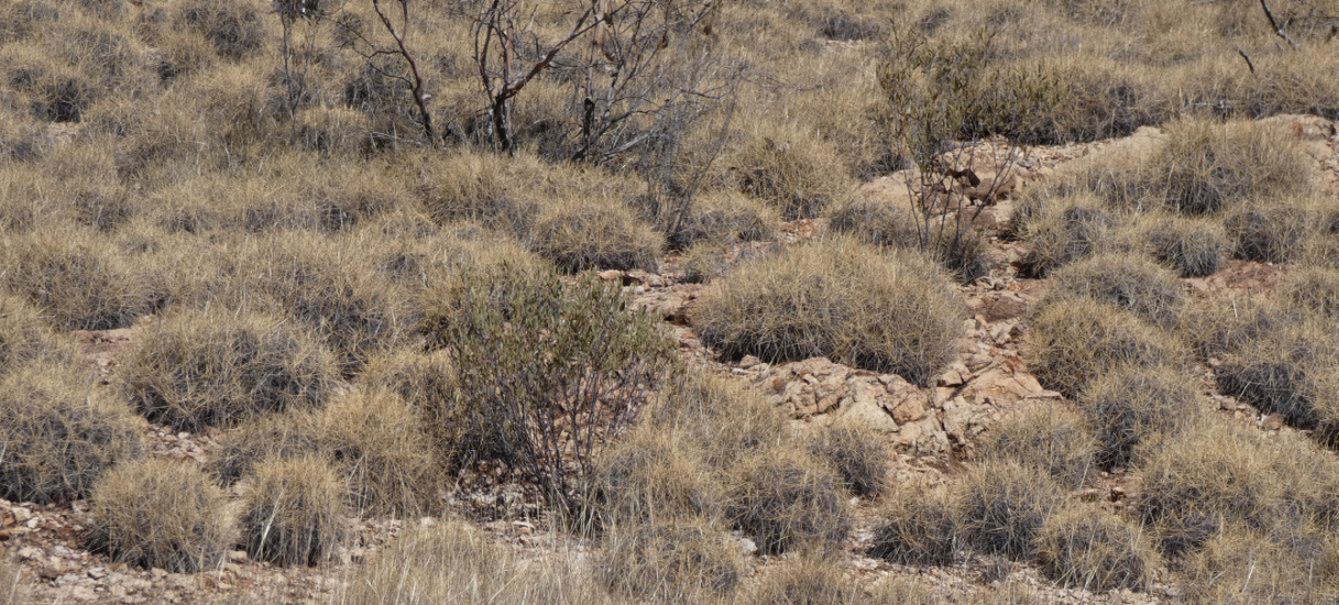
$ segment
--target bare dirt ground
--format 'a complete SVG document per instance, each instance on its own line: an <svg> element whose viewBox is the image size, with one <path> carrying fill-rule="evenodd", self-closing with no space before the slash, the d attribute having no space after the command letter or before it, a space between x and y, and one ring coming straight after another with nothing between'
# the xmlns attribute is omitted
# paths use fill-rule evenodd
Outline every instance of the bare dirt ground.
<svg viewBox="0 0 1339 605"><path fill-rule="evenodd" d="M1003 412L1032 400L1059 399L1030 373L1021 348L1030 307L1046 292L1044 280L1021 279L1014 265L1026 252L1026 244L1001 240L998 233L1008 219L1016 193L1092 152L1110 148L1132 152L1160 137L1158 129L1144 128L1128 138L1082 145L1030 149L1002 199L988 200L977 221L989 234L993 266L988 276L961 288L974 315L966 323L957 359L932 388L919 388L894 375L859 370L820 358L774 365L747 357L737 362L722 363L700 344L686 320L703 285L682 283L677 258L669 258L658 275L642 272L604 272L602 278L621 281L638 303L661 314L696 371L719 373L750 386L790 414L799 430L850 418L876 428L895 446L894 485L914 480L942 481L972 455L974 441ZM434 521L358 520L355 540L340 550L335 562L320 568L278 568L248 560L244 552L233 552L221 569L196 575L130 568L82 550L80 537L87 519L85 502L55 508L0 500L0 548L17 555L36 603L327 602L353 569L408 524ZM869 583L888 574L922 575L951 603L974 593L995 591L1007 583L1027 585L1046 603L1144 603L1177 601L1178 587L1159 583L1148 593L1117 592L1101 595L1057 588L1027 565L977 557L951 567L915 568L892 565L864 554L874 522L875 502L857 502L858 527L848 545L851 579ZM514 485L498 484L485 471L464 481L449 497L451 511L476 521L499 540L533 552L552 549L557 541L579 553L584 548L548 530L543 518ZM1283 116L1270 119L1287 125L1321 167L1327 195L1339 195L1339 140L1334 123L1315 117ZM1183 280L1190 296L1215 297L1229 290L1267 290L1287 269L1258 263L1231 261L1225 269L1208 278ZM104 386L114 379L119 358L136 343L136 328L76 334L90 362L105 374ZM212 435L182 433L145 423L153 455L206 463L215 445ZM1200 386L1217 412L1267 430L1290 430L1278 419L1215 393L1207 366ZM1106 474L1077 496L1116 509L1126 506L1135 488L1120 471ZM788 246L826 233L823 221L788 222L782 240ZM865 195L906 197L900 175L890 175L864 185ZM766 565L766 557L754 556L754 566Z"/></svg>

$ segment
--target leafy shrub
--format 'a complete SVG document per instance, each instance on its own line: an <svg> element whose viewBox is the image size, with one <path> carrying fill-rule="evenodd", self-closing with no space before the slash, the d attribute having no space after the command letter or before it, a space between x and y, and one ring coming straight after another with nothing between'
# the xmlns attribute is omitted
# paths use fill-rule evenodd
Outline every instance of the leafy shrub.
<svg viewBox="0 0 1339 605"><path fill-rule="evenodd" d="M955 526L963 543L985 554L1001 555L1020 560L1030 560L1035 553L1034 538L1047 520L1059 509L1064 495L1060 486L1040 471L1009 462L987 462L975 466L961 479L955 499Z"/></svg>
<svg viewBox="0 0 1339 605"><path fill-rule="evenodd" d="M655 271L664 239L648 225L638 220L628 208L595 200L573 200L552 203L540 214L530 238L532 249L539 255L552 261L559 267L572 273L590 269L638 269Z"/></svg>
<svg viewBox="0 0 1339 605"><path fill-rule="evenodd" d="M1056 404L1043 405L1032 405L1008 414L986 433L979 449L978 458L983 460L1015 462L1024 467L1037 470L1067 487L1082 486L1092 473L1093 459L1098 446L1083 417L1067 407Z"/></svg>
<svg viewBox="0 0 1339 605"><path fill-rule="evenodd" d="M815 458L828 464L840 475L850 492L859 496L876 496L886 487L890 453L880 434L871 429L853 424L849 426L838 426L825 429L810 442L810 452Z"/></svg>
<svg viewBox="0 0 1339 605"><path fill-rule="evenodd" d="M409 530L394 540L362 567L339 597L340 602L356 605L374 605L388 603L462 603L474 605L523 605L533 603L551 603L555 605L604 605L614 602L573 555L523 559L512 554L511 550L491 542L487 535L463 523L447 522Z"/></svg>
<svg viewBox="0 0 1339 605"><path fill-rule="evenodd" d="M727 279L712 285L700 298L693 321L703 342L730 359L752 354L773 363L825 355L839 362L871 370L896 373L917 384L925 384L952 358L961 329L962 307L959 297L941 271L927 262L906 253L886 254L849 240L841 239L802 245L783 254L749 262L733 270Z"/></svg>
<svg viewBox="0 0 1339 605"><path fill-rule="evenodd" d="M840 478L808 457L786 451L760 452L739 464L729 481L727 515L738 529L754 540L762 553L775 554L798 548L840 549L851 529L852 521L846 503Z"/></svg>
<svg viewBox="0 0 1339 605"><path fill-rule="evenodd" d="M1113 369L1126 365L1136 368L1147 368L1165 365L1175 367L1183 366L1188 356L1178 341L1155 327L1147 324L1131 313L1110 304L1078 300L1061 300L1045 305L1033 318L1026 339L1026 353L1032 370L1041 383L1066 395L1077 396L1091 382Z"/></svg>
<svg viewBox="0 0 1339 605"><path fill-rule="evenodd" d="M106 470L121 461L141 456L140 421L123 404L90 394L93 379L62 365L37 363L12 370L0 382L0 458L0 496L12 501L62 502L85 497Z"/></svg>
<svg viewBox="0 0 1339 605"><path fill-rule="evenodd" d="M655 602L674 602L695 601L700 598L729 594L739 585L744 573L739 547L730 535L706 521L699 519L675 520L666 521L648 520L617 527L606 536L606 547L597 564L598 576L614 593Z"/></svg>
<svg viewBox="0 0 1339 605"><path fill-rule="evenodd" d="M162 301L162 294L147 274L130 265L106 239L80 229L58 229L51 228L12 238L0 245L0 253L7 270L0 274L0 285L11 293L21 296L46 313L59 329L102 330L129 326L134 320L157 309Z"/></svg>
<svg viewBox="0 0 1339 605"><path fill-rule="evenodd" d="M1096 436L1099 447L1096 458L1103 468L1127 467L1137 447L1155 435L1164 434L1173 435L1193 423L1200 416L1199 397L1193 383L1185 373L1171 368L1117 368L1093 382L1082 393L1080 404Z"/></svg>
<svg viewBox="0 0 1339 605"><path fill-rule="evenodd" d="M1053 286L1046 301L1088 298L1115 306L1128 311L1144 320L1159 326L1170 327L1175 324L1184 305L1183 286L1173 273L1147 260L1133 255L1101 255L1078 261L1055 272L1052 277Z"/></svg>
<svg viewBox="0 0 1339 605"><path fill-rule="evenodd" d="M750 134L746 142L728 160L735 171L740 190L775 206L787 220L816 218L827 205L840 201L852 193L854 186L846 169L840 162L838 153L831 145L816 136L796 127L779 126L769 130Z"/></svg>
<svg viewBox="0 0 1339 605"><path fill-rule="evenodd" d="M1173 124L1167 128L1165 140L1148 162L1154 181L1162 184L1168 207L1186 214L1215 213L1251 199L1275 199L1308 193L1312 187L1311 162L1299 148L1288 141L1283 133L1271 125L1246 122L1219 124L1197 119L1188 119Z"/></svg>
<svg viewBox="0 0 1339 605"><path fill-rule="evenodd" d="M100 479L93 492L89 541L91 551L104 552L116 562L183 573L202 571L221 564L223 557L235 538L233 520L228 510L226 493L218 488L192 463L158 459L147 459L118 465Z"/></svg>
<svg viewBox="0 0 1339 605"><path fill-rule="evenodd" d="M262 14L255 6L242 0L193 0L179 5L175 18L179 28L197 32L207 38L218 54L231 60L237 60L253 55L264 46L265 36Z"/></svg>
<svg viewBox="0 0 1339 605"><path fill-rule="evenodd" d="M441 440L446 458L459 461L479 457L501 459L542 487L553 503L571 503L573 478L588 478L608 436L628 425L649 396L647 389L654 388L671 366L671 352L654 317L631 307L621 291L589 275L568 283L549 271L476 275L467 276L456 288L446 288L429 309L423 326L429 342L448 351L456 366L457 384L454 398L445 402L439 429L455 433ZM573 461L562 453L569 448L579 453Z"/></svg>
<svg viewBox="0 0 1339 605"><path fill-rule="evenodd" d="M335 465L335 469L347 482L351 508L358 514L409 516L433 511L441 474L433 444L426 431L420 429L421 418L397 395L382 391L358 389L338 397L316 416L314 432L318 450Z"/></svg>
<svg viewBox="0 0 1339 605"><path fill-rule="evenodd" d="M1181 277L1205 277L1216 273L1232 249L1225 230L1219 222L1209 220L1158 216L1148 222L1140 236L1154 258L1159 262L1176 270Z"/></svg>
<svg viewBox="0 0 1339 605"><path fill-rule="evenodd" d="M270 412L314 407L325 401L336 385L337 373L330 355L304 333L276 319L255 315L237 315L218 309L207 311L184 311L171 314L149 325L140 346L131 354L119 372L127 400L151 420L194 431L209 426L227 426Z"/></svg>
<svg viewBox="0 0 1339 605"><path fill-rule="evenodd" d="M1159 557L1139 529L1118 516L1091 505L1067 507L1046 521L1037 536L1039 560L1046 574L1061 585L1093 591L1104 591L1121 589L1144 590L1153 578Z"/></svg>
<svg viewBox="0 0 1339 605"><path fill-rule="evenodd" d="M853 605L862 601L864 596L857 584L846 578L839 564L835 561L809 555L781 562L765 573L750 595L748 602L781 605Z"/></svg>
<svg viewBox="0 0 1339 605"><path fill-rule="evenodd" d="M879 510L880 520L873 533L870 554L893 563L911 565L947 565L955 560L957 529L953 503L950 494L942 488L916 485L894 491Z"/></svg>
<svg viewBox="0 0 1339 605"><path fill-rule="evenodd" d="M240 517L240 525L248 552L252 559L286 565L315 565L330 557L343 536L345 483L325 461L314 457L266 460L255 467L255 476Z"/></svg>

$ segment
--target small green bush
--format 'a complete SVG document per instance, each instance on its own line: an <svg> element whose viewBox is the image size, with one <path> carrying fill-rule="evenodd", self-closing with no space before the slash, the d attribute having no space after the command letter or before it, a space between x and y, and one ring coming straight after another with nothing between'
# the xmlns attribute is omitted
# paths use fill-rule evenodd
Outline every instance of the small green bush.
<svg viewBox="0 0 1339 605"><path fill-rule="evenodd" d="M971 468L958 485L955 499L955 523L962 543L984 554L1000 555L1019 560L1030 560L1035 554L1034 538L1047 520L1058 511L1063 501L1064 492L1060 486L1040 471L1009 462L985 462Z"/></svg>
<svg viewBox="0 0 1339 605"><path fill-rule="evenodd" d="M977 455L979 460L1002 461L1013 461L1024 467L1037 470L1051 477L1062 485L1071 488L1083 485L1093 472L1093 462L1097 444L1082 416L1065 406L1057 404L1029 405L1021 410L1007 414L985 434Z"/></svg>
<svg viewBox="0 0 1339 605"><path fill-rule="evenodd" d="M904 253L885 253L844 238L802 245L786 253L743 264L700 296L693 320L702 341L729 359L751 354L775 363L825 355L839 362L875 371L896 373L914 383L927 384L954 355L963 317L962 301L941 270L920 258Z"/></svg>
<svg viewBox="0 0 1339 605"><path fill-rule="evenodd" d="M183 311L166 316L148 326L139 347L129 357L119 372L126 399L150 420L193 431L210 426L228 426L269 412L311 408L323 403L336 386L338 374L330 354L301 331L277 319L254 315L238 315L219 309L207 311Z"/></svg>
<svg viewBox="0 0 1339 605"><path fill-rule="evenodd" d="M0 497L14 501L65 502L87 496L98 479L117 462L138 458L142 451L140 433L142 422L123 404L93 393L93 377L57 364L37 363L12 370L0 380L0 467Z"/></svg>
<svg viewBox="0 0 1339 605"><path fill-rule="evenodd" d="M106 553L115 562L182 573L203 571L222 564L223 557L234 542L235 531L225 492L212 484L208 477L192 463L157 459L119 464L99 480L91 497L91 521L88 539L91 551Z"/></svg>
<svg viewBox="0 0 1339 605"><path fill-rule="evenodd" d="M1044 571L1051 578L1064 586L1097 592L1122 589L1142 591L1150 584L1156 571L1158 556L1140 530L1118 516L1092 505L1067 507L1046 521L1037 536L1038 557Z"/></svg>
<svg viewBox="0 0 1339 605"><path fill-rule="evenodd" d="M315 565L329 558L343 538L345 518L345 483L326 462L316 457L265 460L254 468L255 475L240 518L240 525L248 554L254 559L284 565Z"/></svg>
<svg viewBox="0 0 1339 605"><path fill-rule="evenodd" d="M735 527L754 540L760 551L766 554L777 554L795 549L816 548L834 551L840 549L853 526L840 478L807 456L787 451L763 451L740 463L730 477L727 514Z"/></svg>

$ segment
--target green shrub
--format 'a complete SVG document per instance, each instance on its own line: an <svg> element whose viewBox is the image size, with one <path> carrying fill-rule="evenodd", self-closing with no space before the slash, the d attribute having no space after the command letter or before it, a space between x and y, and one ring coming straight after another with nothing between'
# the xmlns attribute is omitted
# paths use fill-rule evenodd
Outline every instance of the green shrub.
<svg viewBox="0 0 1339 605"><path fill-rule="evenodd" d="M91 498L91 520L88 539L91 551L106 553L114 562L184 573L203 571L222 564L223 558L235 539L233 519L229 512L226 493L212 484L208 477L191 463L158 459L146 460L121 464L111 470L98 481Z"/></svg>
<svg viewBox="0 0 1339 605"><path fill-rule="evenodd" d="M315 565L329 558L343 538L345 518L345 483L326 462L316 457L265 460L254 468L255 475L240 517L240 525L248 554L252 559L284 565Z"/></svg>
<svg viewBox="0 0 1339 605"><path fill-rule="evenodd" d="M631 306L619 288L590 275L569 282L548 271L469 275L457 285L442 289L427 311L424 328L430 343L448 351L456 367L457 381L454 398L442 402L441 424L431 430L452 433L439 439L446 459L460 461L481 458L500 459L545 489L547 498L570 504L574 479L588 478L608 436L628 425L672 364L671 350L654 317ZM570 447L579 454L572 461L561 453Z"/></svg>
<svg viewBox="0 0 1339 605"><path fill-rule="evenodd" d="M338 375L331 356L302 331L273 318L255 315L237 315L217 308L209 311L180 311L149 324L140 345L120 368L121 387L128 401L150 419L192 432L208 426L227 426L271 412L314 407L324 402L337 385Z"/></svg>
<svg viewBox="0 0 1339 605"><path fill-rule="evenodd" d="M1175 435L1200 417L1199 396L1191 379L1185 372L1170 368L1149 367L1115 368L1089 385L1081 395L1080 404L1096 436L1098 444L1097 460L1103 468L1128 467L1137 446L1156 435Z"/></svg>
<svg viewBox="0 0 1339 605"><path fill-rule="evenodd" d="M732 593L739 584L744 574L744 566L737 542L728 534L707 521L689 518L685 520L648 520L614 528L605 538L606 546L597 564L597 573L601 580L613 593L654 602L677 603L688 601L694 602Z"/></svg>
<svg viewBox="0 0 1339 605"><path fill-rule="evenodd" d="M1035 553L1034 539L1044 524L1062 505L1064 493L1060 486L1040 471L1009 462L985 462L971 468L958 485L955 499L955 523L962 543L984 554L1000 555L1019 560L1030 560Z"/></svg>
<svg viewBox="0 0 1339 605"><path fill-rule="evenodd" d="M926 485L911 485L895 490L879 510L879 521L874 530L869 554L899 565L947 565L955 561L957 532L954 504L949 493L944 489Z"/></svg>
<svg viewBox="0 0 1339 605"><path fill-rule="evenodd" d="M851 493L860 496L877 496L886 486L891 453L882 436L871 429L853 423L849 426L836 426L825 429L811 440L809 451L815 458L828 464L840 475Z"/></svg>
<svg viewBox="0 0 1339 605"><path fill-rule="evenodd" d="M1151 583L1156 570L1158 556L1140 530L1121 518L1092 505L1067 507L1046 521L1037 536L1038 558L1046 575L1064 586L1091 591L1105 591L1123 589L1142 591Z"/></svg>
<svg viewBox="0 0 1339 605"><path fill-rule="evenodd" d="M12 370L0 380L0 451L0 497L13 501L64 502L85 497L108 468L121 461L139 458L142 450L140 435L142 422L123 404L93 393L93 378L63 365L37 363Z"/></svg>
<svg viewBox="0 0 1339 605"><path fill-rule="evenodd" d="M712 285L699 299L693 320L702 341L729 359L753 354L767 361L781 362L821 356L864 369L896 373L914 383L927 384L952 357L961 331L962 302L941 271L926 261L904 253L884 254L875 249L844 239L805 244L785 253L740 265L727 279Z"/></svg>
<svg viewBox="0 0 1339 605"><path fill-rule="evenodd" d="M1052 286L1047 301L1092 299L1124 309L1146 321L1164 327L1174 326L1184 305L1184 287L1174 274L1150 261L1137 256L1121 254L1096 256L1072 263L1052 275Z"/></svg>
<svg viewBox="0 0 1339 605"><path fill-rule="evenodd" d="M760 551L766 554L776 554L796 549L816 548L832 551L839 550L851 530L852 523L840 477L807 456L784 450L761 452L746 460L740 462L730 478L727 514L735 527L754 540Z"/></svg>
<svg viewBox="0 0 1339 605"><path fill-rule="evenodd" d="M1057 404L1029 405L1000 419L996 425L986 433L980 445L977 457L982 460L1015 462L1024 467L1040 471L1067 487L1081 487L1093 473L1093 461L1097 448L1097 444L1082 416L1065 406Z"/></svg>
<svg viewBox="0 0 1339 605"><path fill-rule="evenodd" d="M1089 383L1118 367L1148 368L1162 366L1180 367L1185 364L1188 354L1177 340L1129 312L1109 304L1080 300L1059 300L1046 305L1033 317L1027 334L1025 351L1033 372L1041 383L1068 396L1078 396Z"/></svg>

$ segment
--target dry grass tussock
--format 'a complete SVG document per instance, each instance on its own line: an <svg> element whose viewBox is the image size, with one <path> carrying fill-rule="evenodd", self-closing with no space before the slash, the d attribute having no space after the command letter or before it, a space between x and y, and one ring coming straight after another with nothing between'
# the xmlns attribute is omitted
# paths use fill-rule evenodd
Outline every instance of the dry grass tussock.
<svg viewBox="0 0 1339 605"><path fill-rule="evenodd" d="M977 457L982 460L1001 461L1013 461L1025 467L1037 470L1069 488L1082 486L1094 470L1094 458L1098 445L1085 419L1070 408L1059 404L1029 406L1010 413L998 421L981 441Z"/></svg>
<svg viewBox="0 0 1339 605"><path fill-rule="evenodd" d="M746 602L776 604L850 605L863 602L866 597L859 585L846 577L839 560L808 554L782 562L766 572L755 585Z"/></svg>
<svg viewBox="0 0 1339 605"><path fill-rule="evenodd" d="M1079 404L1093 431L1098 443L1097 461L1103 468L1128 467L1138 447L1147 440L1161 436L1174 436L1199 419L1203 413L1200 398L1191 379L1183 372L1167 367L1138 368L1116 368L1089 385L1079 399Z"/></svg>
<svg viewBox="0 0 1339 605"><path fill-rule="evenodd" d="M1026 355L1032 370L1042 384L1069 396L1077 396L1092 382L1114 369L1124 366L1147 368L1162 366L1181 367L1188 361L1189 353L1176 337L1146 322L1132 313L1108 303L1077 299L1048 302L1033 317L1026 339Z"/></svg>
<svg viewBox="0 0 1339 605"><path fill-rule="evenodd" d="M157 459L122 463L99 479L92 495L91 521L86 542L93 551L106 553L115 561L147 568L160 568L175 572L193 572L207 570L222 565L224 555L236 539L233 519L229 512L226 493L214 485L207 475L190 463Z"/></svg>
<svg viewBox="0 0 1339 605"><path fill-rule="evenodd" d="M553 603L558 604L598 604L615 602L600 585L588 567L573 553L560 552L536 558L523 558L502 545L492 543L484 533L459 522L447 521L430 526L409 530L354 573L348 586L333 599L338 603L352 605L376 604L425 605L436 603L503 604Z"/></svg>
<svg viewBox="0 0 1339 605"><path fill-rule="evenodd" d="M728 483L729 490L727 514L733 524L754 540L761 552L775 554L797 549L839 550L851 529L852 523L840 477L830 470L805 456L784 451L774 451L760 454L739 463L733 471Z"/></svg>
<svg viewBox="0 0 1339 605"><path fill-rule="evenodd" d="M956 517L954 524L961 543L981 553L999 555L1018 560L1031 560L1036 553L1035 538L1047 520L1058 511L1065 499L1062 487L1041 471L1011 462L988 461L971 468L955 488L953 513Z"/></svg>
<svg viewBox="0 0 1339 605"><path fill-rule="evenodd" d="M1053 304L1060 301L1077 301L1092 300L1112 305L1128 311L1145 321L1166 328L1174 327L1184 305L1184 287L1176 275L1152 262L1134 255L1100 255L1075 262L1052 274L1052 287L1044 304Z"/></svg>
<svg viewBox="0 0 1339 605"><path fill-rule="evenodd" d="M319 457L309 457L266 460L257 466L239 522L248 554L254 559L289 565L317 565L328 558L344 538L346 509L344 500L346 485L333 469Z"/></svg>
<svg viewBox="0 0 1339 605"><path fill-rule="evenodd" d="M1156 577L1159 561L1157 553L1139 528L1116 515L1093 506L1073 506L1063 510L1047 520L1037 535L1038 556L1044 570L1051 578L1064 585L1092 591L1123 589L1142 590Z"/></svg>
<svg viewBox="0 0 1339 605"><path fill-rule="evenodd" d="M851 493L858 496L877 496L887 485L888 466L891 454L882 436L871 428L853 424L849 426L834 426L824 430L812 438L809 449L811 454L837 471Z"/></svg>
<svg viewBox="0 0 1339 605"><path fill-rule="evenodd" d="M943 565L952 563L957 555L957 520L951 495L946 489L925 484L904 485L888 496L879 510L880 521L874 532L869 554L893 563L912 565Z"/></svg>
<svg viewBox="0 0 1339 605"><path fill-rule="evenodd" d="M359 514L406 516L433 512L437 507L437 493L443 474L434 445L415 411L396 395L383 391L358 389L332 400L313 420L317 450L331 461L348 486L349 504Z"/></svg>
<svg viewBox="0 0 1339 605"><path fill-rule="evenodd" d="M597 576L613 593L662 603L710 602L734 592L744 576L745 566L737 541L715 524L701 519L688 518L677 520L671 517L667 520L649 520L612 528L605 536L605 550L596 564Z"/></svg>
<svg viewBox="0 0 1339 605"><path fill-rule="evenodd" d="M105 393L94 393L94 377L60 364L41 362L12 370L0 380L0 417L6 420L0 427L0 495L12 501L63 502L86 497L103 474L116 463L136 459L143 453L140 438L141 422L123 403L108 398Z"/></svg>
<svg viewBox="0 0 1339 605"><path fill-rule="evenodd" d="M802 245L783 254L743 264L703 294L696 309L695 326L704 342L728 358L752 354L770 361L789 361L822 355L860 368L896 373L913 382L924 385L952 358L961 329L962 302L943 272L926 261L906 253L886 253L848 239L834 239Z"/></svg>

